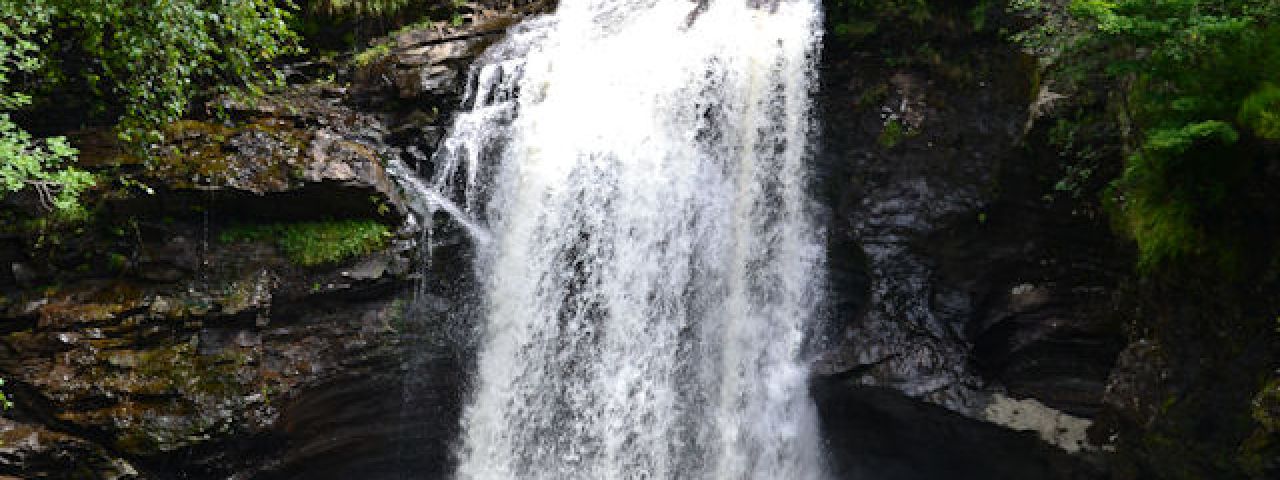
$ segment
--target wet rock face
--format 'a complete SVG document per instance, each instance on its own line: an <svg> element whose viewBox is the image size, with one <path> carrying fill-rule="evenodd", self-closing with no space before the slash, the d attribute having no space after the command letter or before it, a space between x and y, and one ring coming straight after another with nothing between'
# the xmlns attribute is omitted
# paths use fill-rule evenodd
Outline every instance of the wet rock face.
<svg viewBox="0 0 1280 480"><path fill-rule="evenodd" d="M440 321L446 309L410 311L415 290L416 232L406 232L372 253L309 267L298 265L269 238L249 241L222 238L230 225L131 216L138 228L122 248L111 235L92 227L63 250L109 252L121 262L107 274L53 265L41 288L22 288L7 282L0 291L0 366L6 391L16 404L0 425L0 474L23 478L399 478L404 472L442 477L450 466L449 443L454 439L463 386L461 357L447 333L458 326ZM31 247L6 252L33 264L44 260L45 251ZM452 265L448 258L434 258L435 265ZM437 255L457 254L456 249L441 248Z"/></svg>
<svg viewBox="0 0 1280 480"><path fill-rule="evenodd" d="M817 383L812 390L823 424L823 433L830 452L830 467L834 478L892 480L947 479L964 480L1011 480L1034 479L1078 480L1106 478L1098 468L1082 458L1074 457L1039 441L1030 432L1017 432L968 418L939 406L908 397L899 392L879 387L853 386L829 379Z"/></svg>
<svg viewBox="0 0 1280 480"><path fill-rule="evenodd" d="M138 182L164 191L159 195L138 195L114 205L125 212L187 217L206 206L216 204L243 217L261 220L362 217L393 221L406 214L404 198L384 170L384 162L399 155L398 150L387 142L388 129L378 117L346 107L338 93L324 86L310 85L251 100L216 99L207 106L208 111L222 111L235 121L230 125L213 120L182 120L167 127L167 141L154 150L147 161L124 154L113 144L86 139L85 157L91 161L117 168Z"/></svg>
<svg viewBox="0 0 1280 480"><path fill-rule="evenodd" d="M374 42L372 47L361 55L352 73L350 92L351 101L365 110L381 112L395 126L392 132L395 140L413 148L412 155L424 159L433 152L451 121L450 113L457 107L467 89L468 68L473 59L501 37L509 27L528 15L543 12L550 7L544 2L511 2L511 5L486 5L467 16L469 22L461 26L440 24L396 33ZM418 163L410 159L412 166Z"/></svg>
<svg viewBox="0 0 1280 480"><path fill-rule="evenodd" d="M61 285L33 291L9 292L0 360L15 407L14 421L4 427L6 453L0 455L0 471L29 478L48 468L59 458L74 457L97 476L115 478L131 471L147 477L183 472L198 476L224 476L240 470L267 468L266 460L290 452L297 437L281 426L291 405L307 400L318 386L396 369L405 304L395 295L407 285L406 271L389 269L377 277L350 278L348 262L309 270L293 265L269 244L208 241L193 259L184 248L165 249L165 242L179 243L200 233L197 226L175 224L165 232L144 236L138 250L148 251L149 262L168 264L170 274L160 277L141 265L124 267L115 278L63 278ZM406 257L408 242L378 255ZM266 442L264 447L230 456L240 445Z"/></svg>
<svg viewBox="0 0 1280 480"><path fill-rule="evenodd" d="M360 94L370 96L372 101L380 101L384 98L396 98L400 100L427 100L435 102L447 101L461 96L467 64L475 55L502 33L509 21L500 21L495 18L492 30L450 29L415 30L401 33L384 41L386 52L356 70L355 85Z"/></svg>
<svg viewBox="0 0 1280 480"><path fill-rule="evenodd" d="M119 181L94 194L95 217L81 227L52 236L0 230L0 376L16 405L0 423L0 478L363 478L442 477L448 473L463 395L468 329L449 315L467 294L468 246L447 225L438 227L429 271L419 273L418 223L385 165L398 161L423 170L461 94L468 62L522 14L547 8L538 2L487 2L464 26L405 31L390 39L389 55L349 76L341 65L293 69L290 79L308 83L252 100L221 98L209 103L204 118L169 125L167 139L145 163L100 134L78 137L87 168L108 168ZM311 266L299 265L282 243L290 225L348 220L378 222L392 231L377 249ZM267 225L271 234L229 235L239 228ZM337 83L322 70L337 68Z"/></svg>
<svg viewBox="0 0 1280 480"><path fill-rule="evenodd" d="M848 348L839 362L845 367L866 368L868 383L894 386L913 396L922 396L957 409L973 408L977 402L965 392L982 384L966 362L968 345L966 325L978 300L967 292L938 289L939 249L929 241L956 225L977 224L982 211L993 199L1001 161L1015 158L1023 113L1020 99L1026 75L1006 67L1017 62L1012 52L989 48L984 52L966 52L977 64L965 66L975 70L973 81L962 82L940 77L928 67L886 68L875 58L861 63L827 52L833 60L824 73L825 147L835 222L833 248L857 250L869 280L865 310L854 315L844 310ZM842 251L833 251L833 258L847 255Z"/></svg>
<svg viewBox="0 0 1280 480"><path fill-rule="evenodd" d="M0 461L7 467L21 465L22 469L6 468L0 475L19 475L23 477L2 477L7 478L99 478L113 479L131 478L139 473L125 461L113 457L102 447L92 442L74 436L52 431L37 425L12 421L8 419L0 419Z"/></svg>
<svg viewBox="0 0 1280 480"><path fill-rule="evenodd" d="M1090 216L1070 198L1059 195L1052 188L1061 175L1055 152L1042 146L1043 128L1027 120L1034 96L1035 63L992 33L973 32L967 21L950 20L939 10L925 27L874 34L855 41L828 40L818 101L824 127L820 173L830 207L832 225L830 242L835 319L842 328L834 352L819 365L819 373L847 375L859 384L887 387L980 418L992 391L1034 400L1076 416L1090 417L1100 408L1106 377L1124 340L1109 309L1113 287L1127 269L1126 259L1099 218Z"/></svg>
<svg viewBox="0 0 1280 480"><path fill-rule="evenodd" d="M1136 294L1135 322L1143 334L1125 348L1111 374L1104 398L1106 405L1094 433L1116 438L1122 455L1117 463L1118 478L1276 478L1280 473L1280 430L1271 412L1277 412L1277 340L1274 295L1280 288L1274 277L1255 282L1223 282L1219 275L1183 271L1149 279Z"/></svg>

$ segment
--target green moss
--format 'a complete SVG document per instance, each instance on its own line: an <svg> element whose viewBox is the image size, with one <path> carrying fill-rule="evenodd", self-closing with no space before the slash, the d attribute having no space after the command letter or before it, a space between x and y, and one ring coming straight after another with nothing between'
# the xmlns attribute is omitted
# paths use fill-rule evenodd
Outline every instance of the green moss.
<svg viewBox="0 0 1280 480"><path fill-rule="evenodd" d="M241 225L230 228L222 232L219 238L223 243L244 242L273 242L292 262L305 266L311 266L335 263L355 257L372 253L384 247L391 234L388 226L372 220L343 220L336 221L272 224Z"/></svg>
<svg viewBox="0 0 1280 480"><path fill-rule="evenodd" d="M1251 220L1247 218L1249 200L1240 187L1247 184L1255 157L1236 143L1238 133L1224 122L1208 121L1179 128L1159 129L1149 133L1143 149L1128 158L1124 171L1115 185L1124 200L1119 207L1125 229L1134 239L1139 251L1139 268L1149 274L1160 266L1204 259L1226 274L1233 274L1241 267L1243 232Z"/></svg>
<svg viewBox="0 0 1280 480"><path fill-rule="evenodd" d="M890 119L884 126L877 140L880 145L887 149L891 149L899 145L904 140L909 137L918 134L907 127L899 120L895 119Z"/></svg>
<svg viewBox="0 0 1280 480"><path fill-rule="evenodd" d="M333 15L353 15L357 17L372 18L390 17L415 2L411 0L316 0L310 4L311 8L318 12Z"/></svg>
<svg viewBox="0 0 1280 480"><path fill-rule="evenodd" d="M13 404L4 392L0 389L0 408L7 410L13 408ZM4 383L4 379L0 377L0 387L3 387Z"/></svg>
<svg viewBox="0 0 1280 480"><path fill-rule="evenodd" d="M1267 431L1274 433L1280 433L1280 378L1275 378L1263 386L1252 402L1252 418Z"/></svg>
<svg viewBox="0 0 1280 480"><path fill-rule="evenodd" d="M832 29L837 38L852 43L876 33L879 28L879 23L872 21L852 19L836 24Z"/></svg>
<svg viewBox="0 0 1280 480"><path fill-rule="evenodd" d="M391 52L391 44L385 42L375 44L356 54L353 58L354 64L360 67L366 67L375 63L387 57Z"/></svg>
<svg viewBox="0 0 1280 480"><path fill-rule="evenodd" d="M1252 130L1254 134L1261 138L1271 140L1280 140L1280 87L1270 83L1266 83L1242 101L1238 116L1238 121Z"/></svg>
<svg viewBox="0 0 1280 480"><path fill-rule="evenodd" d="M170 189L188 189L209 186L231 186L260 192L284 190L302 166L301 154L310 143L309 132L269 119L264 119L232 127L204 121L183 120L167 124L164 131L168 141L152 149L144 159L124 160L119 161L144 165L145 169L140 178L122 180L122 186L139 186L145 190L150 188L145 184L162 185ZM234 145L237 138L252 146L252 153L247 153L242 145Z"/></svg>
<svg viewBox="0 0 1280 480"><path fill-rule="evenodd" d="M980 0L969 12L970 19L973 25L973 30L979 32L985 30L988 13L992 4L991 0Z"/></svg>
<svg viewBox="0 0 1280 480"><path fill-rule="evenodd" d="M234 428L228 412L202 408L201 399L221 399L228 408L235 408L233 404L260 387L239 379L247 360L243 353L232 351L210 355L199 355L193 343L188 342L144 351L119 350L103 352L106 367L94 376L106 387L143 399L177 398L176 401L165 400L160 403L149 403L145 400L114 405L89 415L131 419L130 427L123 430L113 443L113 447L123 452L138 455L159 451L170 451L198 442L209 432L225 431ZM158 421L154 415L158 411L180 416L180 421Z"/></svg>

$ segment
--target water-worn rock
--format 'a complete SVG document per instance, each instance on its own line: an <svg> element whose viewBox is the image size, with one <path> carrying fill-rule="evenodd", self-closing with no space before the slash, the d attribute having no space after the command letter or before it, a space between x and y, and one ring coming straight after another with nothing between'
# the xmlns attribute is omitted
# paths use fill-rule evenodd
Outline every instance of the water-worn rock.
<svg viewBox="0 0 1280 480"><path fill-rule="evenodd" d="M166 141L155 148L146 160L130 154L103 134L81 136L82 163L95 168L115 168L115 174L137 184L140 188L121 192L126 198L111 204L122 212L184 218L216 204L224 214L255 219L292 219L358 217L395 221L407 214L400 191L387 175L383 163L399 153L386 143L387 128L378 118L346 107L321 86L308 86L249 100L222 98L212 101L208 109L232 116L233 124L204 120L183 120L168 126Z"/></svg>
<svg viewBox="0 0 1280 480"><path fill-rule="evenodd" d="M544 3L517 2L519 7L479 6L461 27L410 29L396 34L388 57L358 73L352 86L322 80L251 100L227 97L210 102L204 119L183 120L168 127L165 140L144 162L99 132L77 135L84 167L109 170L118 180L85 197L96 213L85 225L46 232L0 228L0 374L15 405L0 426L0 474L31 478L400 478L405 471L429 478L447 474L462 401L467 329L445 318L467 292L465 242L448 242L449 228L440 229L429 263L439 271L418 272L417 221L385 165L403 160L423 169L458 97L468 62L521 14L547 8ZM312 266L298 265L271 235L238 233L237 228L363 218L388 225L392 233L376 251ZM398 73L389 84L371 71L385 67ZM387 86L396 88L394 98L378 98ZM293 78L317 77L298 67Z"/></svg>
<svg viewBox="0 0 1280 480"><path fill-rule="evenodd" d="M467 70L471 60L496 40L523 15L541 7L532 7L524 9L478 9L468 16L469 22L459 26L442 23L396 33L374 42L374 46L356 70L353 85L354 92L367 102L388 106L395 104L394 98L403 104L427 105L437 107L452 106L463 93Z"/></svg>
<svg viewBox="0 0 1280 480"><path fill-rule="evenodd" d="M1054 196L1059 165L1051 150L1038 148L1037 130L1027 130L1030 105L1034 102L1035 63L992 32L974 32L970 22L949 20L961 10L940 7L926 24L827 43L819 101L824 127L821 172L832 216L830 247L836 318L842 329L835 351L819 365L820 372L854 374L864 384L885 386L979 417L992 391L1035 400L1083 417L1098 411L1106 378L1124 338L1108 313L1109 294L1127 261L1100 219L1072 214L1074 199ZM927 42L933 50L913 48Z"/></svg>
<svg viewBox="0 0 1280 480"><path fill-rule="evenodd" d="M33 476L48 467L48 459L76 451L93 452L98 457L78 454L97 475L110 477L103 468L131 464L148 477L188 471L225 476L288 450L287 441L231 461L207 455L262 438L294 439L280 429L281 407L309 395L309 390L325 384L363 377L399 363L397 327L405 307L395 294L409 283L390 274L350 278L342 264L318 268L296 267L270 244L210 241L202 245L197 262L183 248L163 249L164 240L187 238L198 226L173 224L165 234L142 238L136 249L148 252L147 262L173 265L174 279L161 279L125 265L114 279L63 277L64 284L45 290L11 292L13 300L2 314L6 327L1 338L0 366L19 415L44 424L25 427L43 432L15 448L15 454L0 459L0 469ZM409 255L393 249L382 255ZM190 270L176 266L196 264Z"/></svg>
<svg viewBox="0 0 1280 480"><path fill-rule="evenodd" d="M1097 466L1044 444L1031 432L1016 432L968 418L938 406L912 398L886 388L853 386L840 381L824 380L815 385L813 393L822 421L823 434L831 454L831 469L835 478L851 479L902 480L938 479L971 480L1010 480L1043 479L1078 480L1106 478Z"/></svg>

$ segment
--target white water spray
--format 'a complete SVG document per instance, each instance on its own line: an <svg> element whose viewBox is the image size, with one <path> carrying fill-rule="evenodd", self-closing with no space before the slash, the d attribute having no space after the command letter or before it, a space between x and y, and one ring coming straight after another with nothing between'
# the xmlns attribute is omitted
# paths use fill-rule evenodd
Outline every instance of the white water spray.
<svg viewBox="0 0 1280 480"><path fill-rule="evenodd" d="M450 213L488 219L490 240L478 246L486 316L471 403L465 410L457 476L462 479L819 479L825 474L815 412L807 391L808 365L803 349L821 298L825 251L808 200L809 109L821 15L816 0L786 0L752 9L745 0L710 0L695 16L689 0L562 0L557 13L520 27L481 60L468 93L470 111L462 114L438 155L434 190L464 195Z"/></svg>

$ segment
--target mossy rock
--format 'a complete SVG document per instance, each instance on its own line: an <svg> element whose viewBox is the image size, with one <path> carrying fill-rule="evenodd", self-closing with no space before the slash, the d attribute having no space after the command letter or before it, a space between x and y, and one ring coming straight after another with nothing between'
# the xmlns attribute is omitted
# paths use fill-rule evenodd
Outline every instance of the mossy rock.
<svg viewBox="0 0 1280 480"><path fill-rule="evenodd" d="M220 234L219 238L223 243L244 242L272 242L294 263L305 267L331 264L373 253L384 248L391 235L390 227L373 220L358 220L242 225L227 229Z"/></svg>

